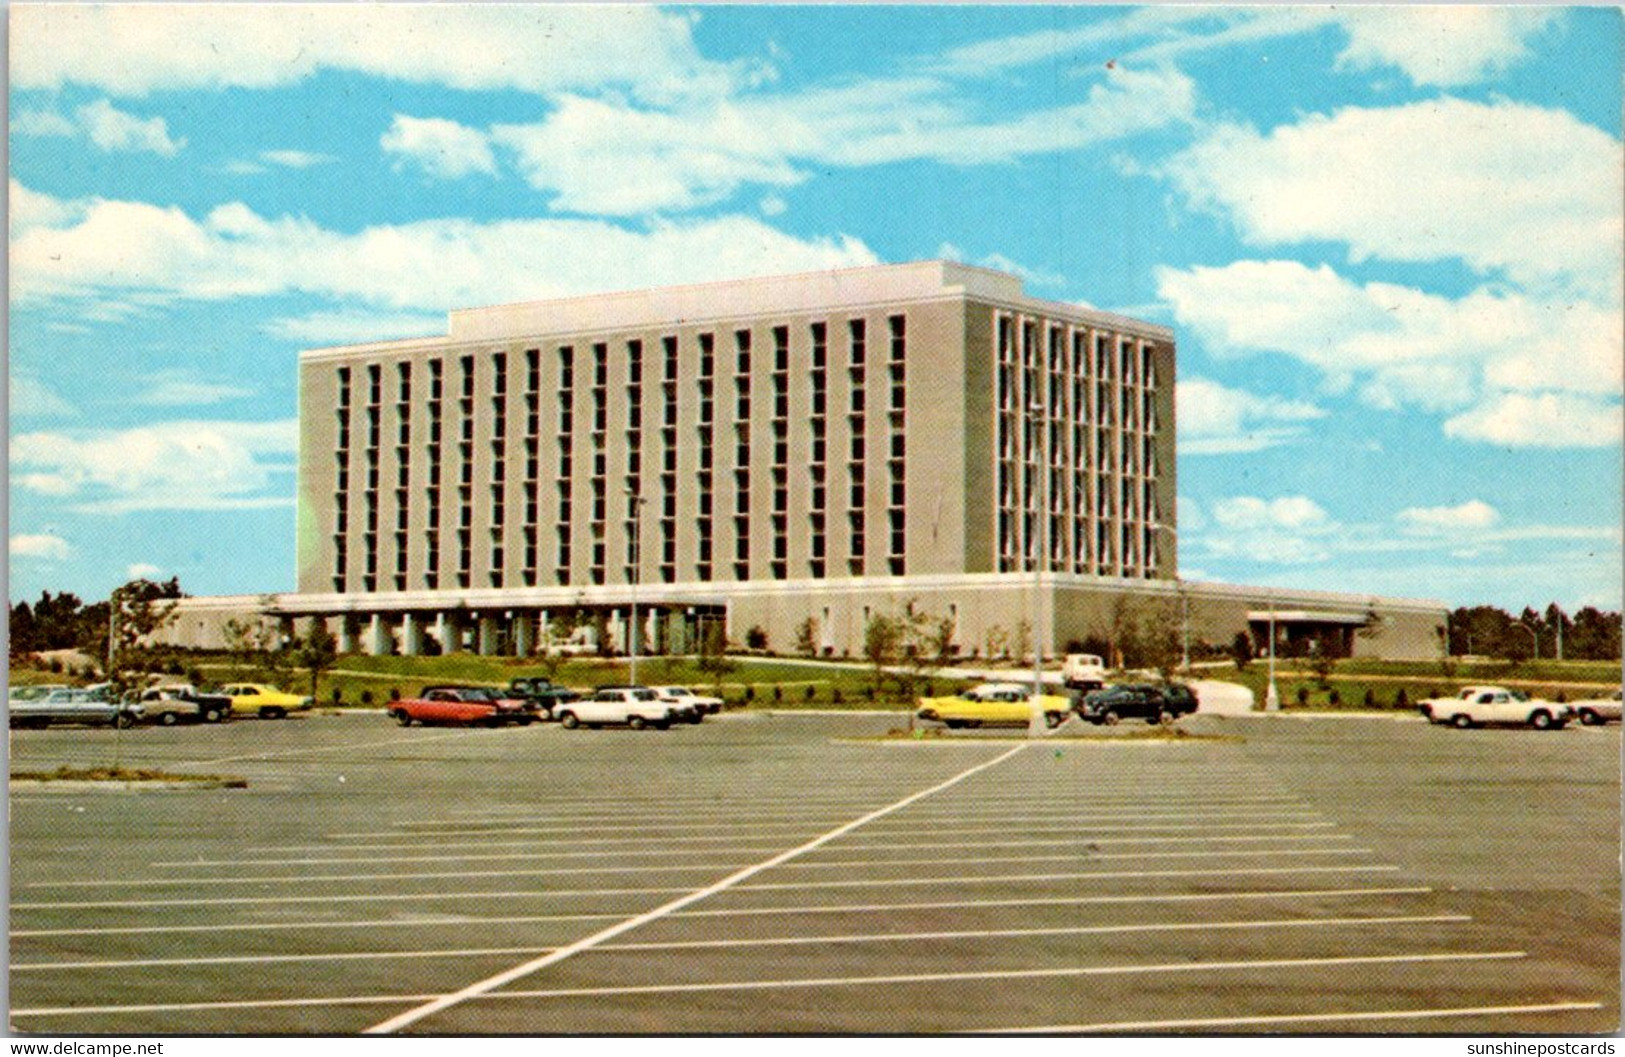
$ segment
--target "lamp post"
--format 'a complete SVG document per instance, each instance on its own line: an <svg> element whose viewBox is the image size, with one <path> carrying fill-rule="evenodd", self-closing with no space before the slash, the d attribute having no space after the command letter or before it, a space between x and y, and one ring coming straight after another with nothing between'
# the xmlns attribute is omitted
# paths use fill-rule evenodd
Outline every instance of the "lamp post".
<svg viewBox="0 0 1625 1057"><path fill-rule="evenodd" d="M1032 611L1033 675L1033 687L1029 714L1028 737L1041 737L1046 729L1043 712L1042 663L1043 657L1042 608L1043 572L1047 559L1047 523L1049 516L1048 480L1049 476L1045 438L1047 427L1044 420L1045 406L1041 396L1044 391L1041 386L1038 397L1029 403L1030 419L1037 434L1034 444L1038 454L1039 498L1037 537L1034 559L1034 594ZM1040 371L1041 376L1047 373L1047 368Z"/></svg>
<svg viewBox="0 0 1625 1057"><path fill-rule="evenodd" d="M1176 567L1175 583L1181 606L1181 670L1188 674L1190 670L1188 597L1183 586L1183 582ZM1178 534L1176 526L1159 523L1152 523L1153 531L1166 532L1178 542Z"/></svg>
<svg viewBox="0 0 1625 1057"><path fill-rule="evenodd" d="M1265 711L1280 711L1280 700L1276 683L1276 603L1273 594L1269 598L1269 622L1268 682L1265 701Z"/></svg>
<svg viewBox="0 0 1625 1057"><path fill-rule="evenodd" d="M638 619L638 590L641 572L641 509L644 501L632 486L625 489L631 507L633 530L631 545L631 621L628 634L629 652L629 684L636 686L639 630Z"/></svg>
<svg viewBox="0 0 1625 1057"><path fill-rule="evenodd" d="M1532 639L1533 659L1538 661L1539 657L1538 634L1534 628L1518 620L1514 625L1529 633Z"/></svg>

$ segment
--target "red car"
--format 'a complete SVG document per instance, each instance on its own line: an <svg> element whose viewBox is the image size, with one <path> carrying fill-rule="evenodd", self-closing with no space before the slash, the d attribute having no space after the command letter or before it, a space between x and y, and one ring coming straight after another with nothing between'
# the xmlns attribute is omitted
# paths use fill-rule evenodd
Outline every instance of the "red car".
<svg viewBox="0 0 1625 1057"><path fill-rule="evenodd" d="M497 726L510 722L525 726L540 718L533 703L523 698L506 697L499 691L483 687L455 686L426 687L420 697L400 700L391 704L390 715L402 726L409 726L414 722L421 724L474 724Z"/></svg>

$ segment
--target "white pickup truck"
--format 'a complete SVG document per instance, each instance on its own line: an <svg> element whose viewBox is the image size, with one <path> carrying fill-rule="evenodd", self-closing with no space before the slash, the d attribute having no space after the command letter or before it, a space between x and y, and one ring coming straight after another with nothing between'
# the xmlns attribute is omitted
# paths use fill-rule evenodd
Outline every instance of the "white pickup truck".
<svg viewBox="0 0 1625 1057"><path fill-rule="evenodd" d="M651 727L662 730L667 729L675 719L673 713L682 707L674 702L662 701L657 691L648 687L602 688L590 697L560 706L557 714L560 724L569 730L584 725L594 729L609 724L625 724L636 730Z"/></svg>
<svg viewBox="0 0 1625 1057"><path fill-rule="evenodd" d="M1432 724L1446 724L1462 729L1488 725L1525 725L1538 729L1562 728L1574 714L1571 706L1541 699L1532 699L1520 691L1497 686L1469 686L1460 690L1456 696L1428 699L1419 703L1419 710Z"/></svg>
<svg viewBox="0 0 1625 1057"><path fill-rule="evenodd" d="M1068 654L1065 659L1062 671L1062 678L1065 686L1072 689L1091 690L1101 689L1105 686L1107 671L1103 659L1097 655L1087 654Z"/></svg>

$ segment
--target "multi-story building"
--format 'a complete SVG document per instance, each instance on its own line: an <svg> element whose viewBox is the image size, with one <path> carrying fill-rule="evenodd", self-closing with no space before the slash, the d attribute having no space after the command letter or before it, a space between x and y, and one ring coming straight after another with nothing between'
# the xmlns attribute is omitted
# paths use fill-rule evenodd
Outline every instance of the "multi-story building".
<svg viewBox="0 0 1625 1057"><path fill-rule="evenodd" d="M910 608L948 618L967 653L1004 633L1033 627L1049 651L1107 631L1123 597L1179 598L1195 632L1210 638L1268 618L1258 606L1295 605L1280 625L1354 644L1351 628L1381 614L1395 630L1382 653L1425 653L1442 604L1178 584L1175 515L1175 337L1163 326L1026 296L1016 277L948 262L932 261L452 311L448 336L311 350L301 356L297 591L274 598L275 614L335 618L345 646L419 653L432 637L440 648L529 653L564 619L595 621L625 646L635 602L647 647L690 650L702 620L723 619L736 642L759 627L773 647L788 649L809 620L823 652L858 653L871 616ZM204 629L211 603L186 607Z"/></svg>

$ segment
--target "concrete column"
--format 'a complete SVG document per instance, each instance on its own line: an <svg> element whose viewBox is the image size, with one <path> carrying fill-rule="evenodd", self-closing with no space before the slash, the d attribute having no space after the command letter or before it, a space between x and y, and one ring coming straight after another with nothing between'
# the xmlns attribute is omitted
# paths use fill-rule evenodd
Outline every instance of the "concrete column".
<svg viewBox="0 0 1625 1057"><path fill-rule="evenodd" d="M403 616L402 629L402 654L408 656L417 656L423 652L423 634L424 626L423 619L419 614L408 612Z"/></svg>
<svg viewBox="0 0 1625 1057"><path fill-rule="evenodd" d="M372 613L369 619L367 635L366 650L370 655L383 655L389 653L389 632L381 613Z"/></svg>
<svg viewBox="0 0 1625 1057"><path fill-rule="evenodd" d="M498 630L498 618L483 614L478 619L478 631L477 652L481 655L491 655L497 652Z"/></svg>
<svg viewBox="0 0 1625 1057"><path fill-rule="evenodd" d="M529 657L535 650L535 613L521 610L515 614L511 622L514 654L519 657Z"/></svg>
<svg viewBox="0 0 1625 1057"><path fill-rule="evenodd" d="M342 614L339 618L337 624L337 648L339 653L344 654L357 652L355 618L350 614Z"/></svg>
<svg viewBox="0 0 1625 1057"><path fill-rule="evenodd" d="M434 617L434 635L440 646L442 653L450 653L453 647L449 640L450 629L447 614L443 611L438 611Z"/></svg>

